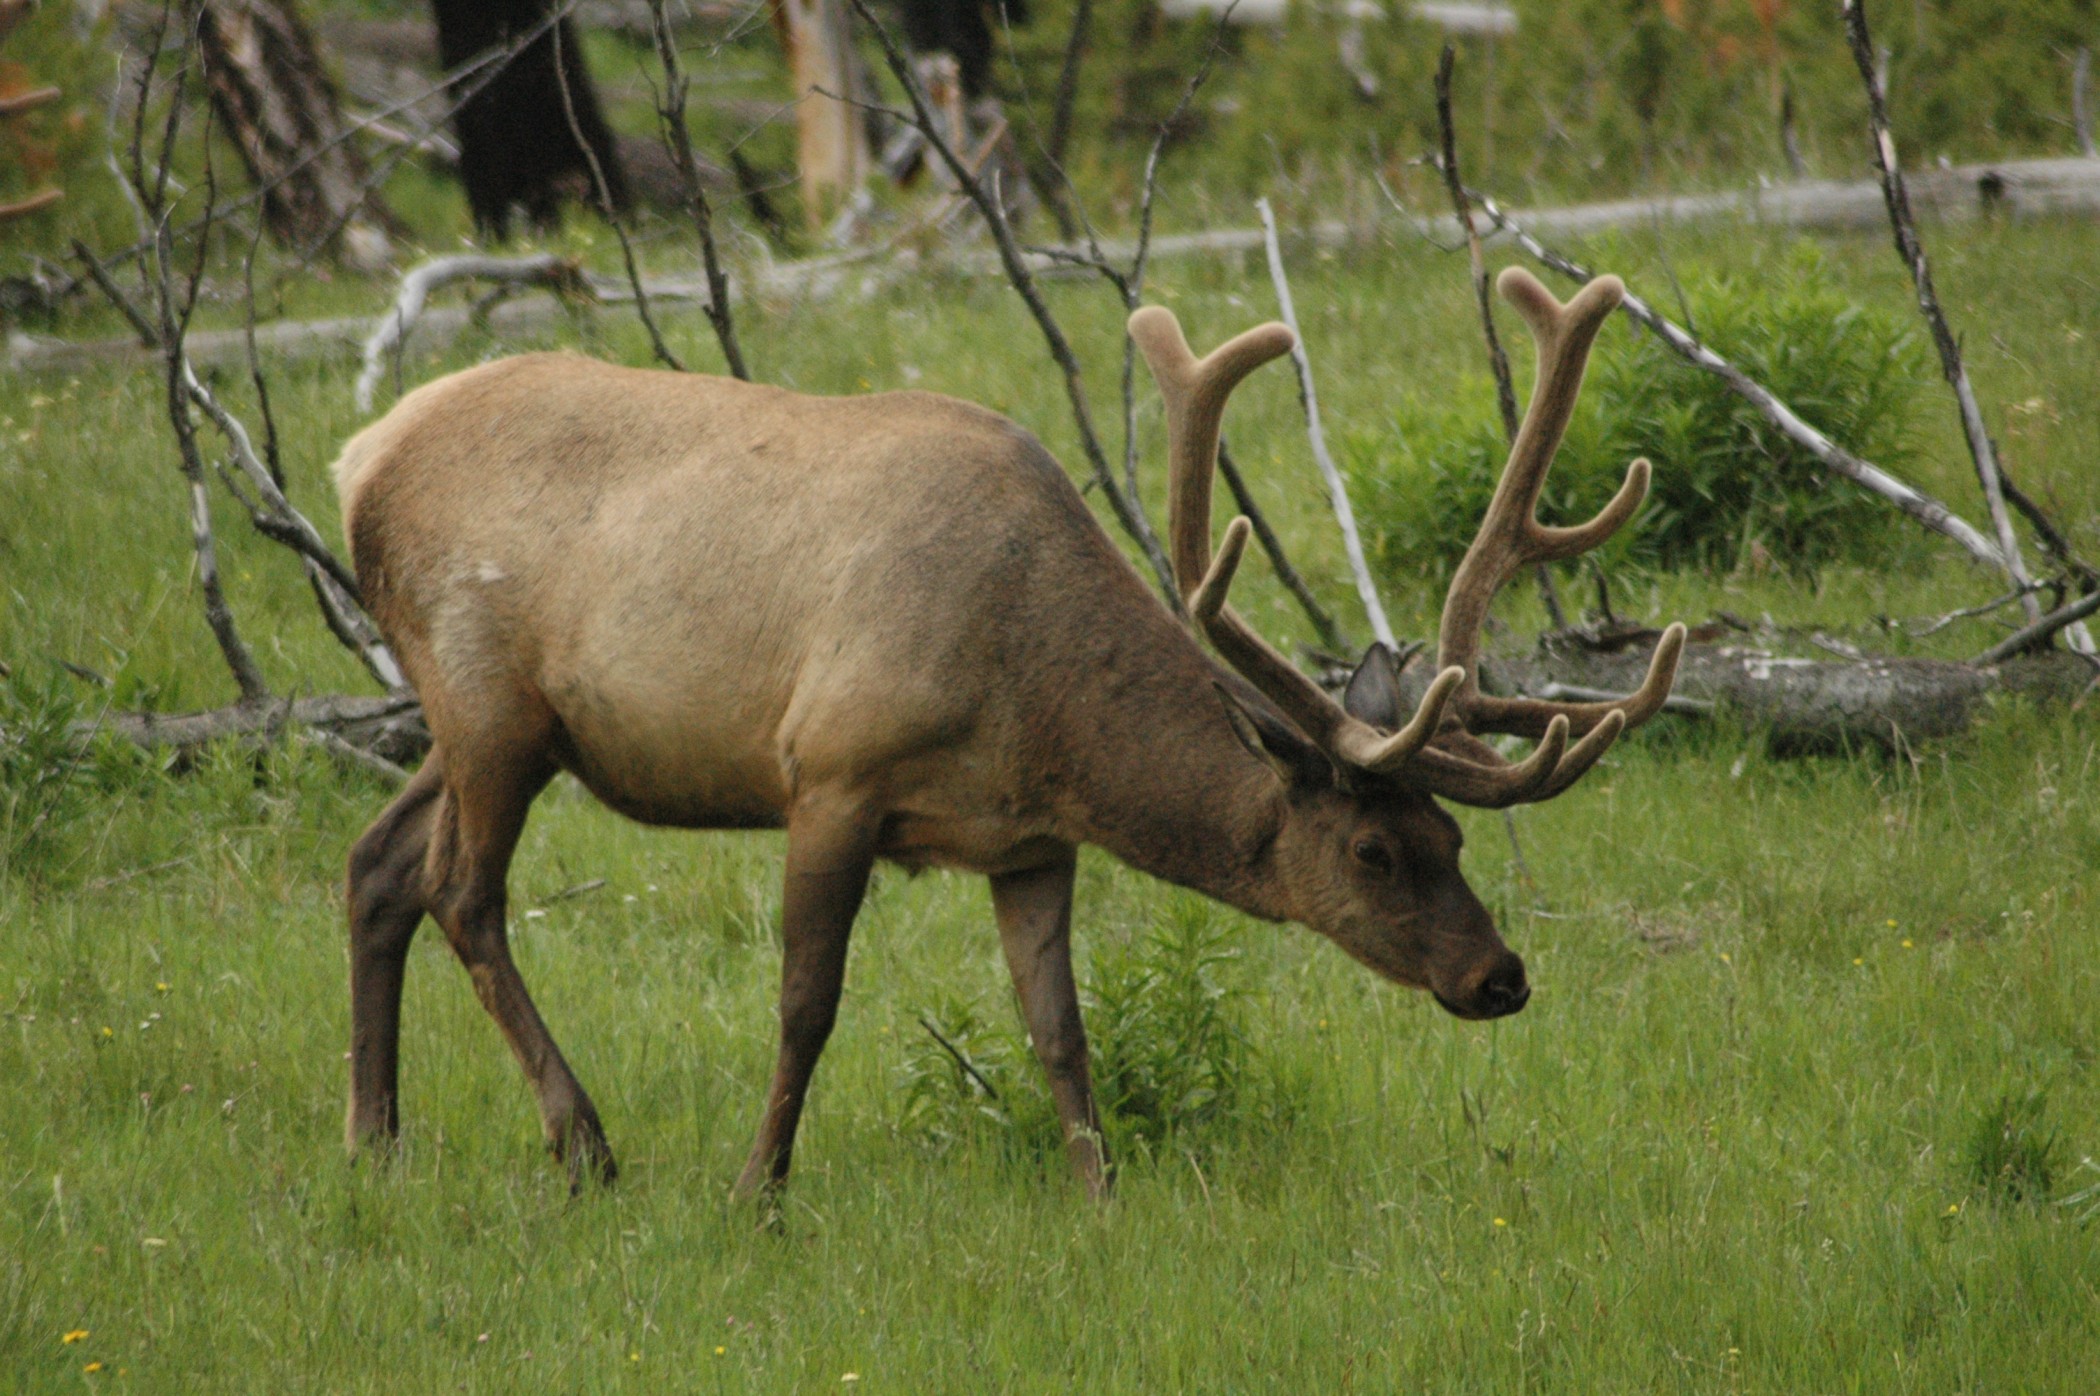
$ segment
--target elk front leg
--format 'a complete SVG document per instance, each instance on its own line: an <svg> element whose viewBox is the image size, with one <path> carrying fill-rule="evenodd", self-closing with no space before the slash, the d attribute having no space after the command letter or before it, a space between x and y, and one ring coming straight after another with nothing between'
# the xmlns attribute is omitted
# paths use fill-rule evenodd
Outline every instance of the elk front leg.
<svg viewBox="0 0 2100 1396"><path fill-rule="evenodd" d="M425 862L437 803L442 791L442 757L434 750L407 786L358 841L349 856L346 895L350 940L351 1018L351 1078L345 1144L353 1156L368 1142L383 1148L391 1144L399 1127L397 1099L399 1019L406 955L426 910Z"/></svg>
<svg viewBox="0 0 2100 1396"><path fill-rule="evenodd" d="M757 1139L735 1188L739 1198L778 1188L788 1174L796 1131L811 1076L834 1024L842 986L851 927L863 897L874 860L879 821L859 800L818 793L799 799L789 816L782 919L783 961L778 1057Z"/></svg>
<svg viewBox="0 0 2100 1396"><path fill-rule="evenodd" d="M536 761L467 763L453 750L430 856L431 909L471 979L477 997L498 1025L534 1091L548 1143L569 1171L572 1187L580 1187L586 1172L608 1184L618 1173L597 1112L544 1023L511 956L507 938L507 870L531 802L552 776L552 768Z"/></svg>
<svg viewBox="0 0 2100 1396"><path fill-rule="evenodd" d="M991 877L990 884L1002 944L1035 1051L1047 1075L1075 1173L1093 1198L1105 1198L1111 1187L1111 1177L1091 1087L1087 1045L1070 956L1070 922L1076 855L1069 850L1061 861L1046 867Z"/></svg>

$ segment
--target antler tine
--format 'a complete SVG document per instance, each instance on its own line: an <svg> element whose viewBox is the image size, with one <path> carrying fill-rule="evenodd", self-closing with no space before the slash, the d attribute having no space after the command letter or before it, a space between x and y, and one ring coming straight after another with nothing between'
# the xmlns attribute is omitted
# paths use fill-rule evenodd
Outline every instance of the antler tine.
<svg viewBox="0 0 2100 1396"><path fill-rule="evenodd" d="M1635 462L1615 498L1588 524L1552 530L1538 523L1534 513L1548 470L1572 415L1591 346L1604 321L1624 296L1623 284L1615 277L1597 277L1563 305L1527 271L1511 266L1497 280L1500 292L1528 323L1537 345L1537 374L1531 399L1494 495L1474 541L1454 575L1446 600L1439 636L1439 663L1466 668L1469 678L1459 696L1462 714L1478 699L1477 660L1479 634L1494 594L1506 580L1531 562L1566 559L1603 541L1631 516L1645 496L1649 472L1644 463Z"/></svg>
<svg viewBox="0 0 2100 1396"><path fill-rule="evenodd" d="M1465 805L1482 808L1502 808L1546 798L1549 792L1557 793L1562 768L1575 753L1566 751L1569 723L1559 717L1549 724L1533 752L1523 762L1509 763L1485 743L1462 731L1442 733L1437 745L1424 747L1410 764L1409 778L1423 789ZM1584 769L1597 758L1589 753L1583 760Z"/></svg>
<svg viewBox="0 0 2100 1396"><path fill-rule="evenodd" d="M1249 627L1225 602L1246 541L1249 522L1240 517L1228 528L1223 547L1213 563L1210 540L1211 494L1223 408L1233 388L1256 368L1288 352L1295 340L1288 327L1272 322L1244 332L1200 360L1194 356L1171 310L1149 305L1131 315L1128 332L1144 356L1165 400L1170 443L1169 534L1176 581L1193 616L1221 655L1323 750L1333 751L1337 737L1354 726L1369 731Z"/></svg>
<svg viewBox="0 0 2100 1396"><path fill-rule="evenodd" d="M1614 712L1622 713L1628 730L1643 724L1659 712L1670 695L1686 637L1686 629L1680 622L1667 626L1654 651L1646 677L1638 690L1623 699L1579 703L1477 695L1465 718L1470 730L1536 738L1555 717L1567 717L1579 734L1588 734Z"/></svg>

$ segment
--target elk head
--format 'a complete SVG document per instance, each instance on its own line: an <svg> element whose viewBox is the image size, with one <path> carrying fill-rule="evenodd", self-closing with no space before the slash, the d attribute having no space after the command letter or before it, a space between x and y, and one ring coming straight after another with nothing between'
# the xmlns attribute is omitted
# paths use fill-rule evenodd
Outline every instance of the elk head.
<svg viewBox="0 0 2100 1396"><path fill-rule="evenodd" d="M1685 633L1680 624L1665 630L1639 692L1613 703L1565 703L1486 694L1478 683L1480 632L1497 589L1526 566L1575 557L1605 541L1639 508L1649 481L1648 461L1635 460L1615 497L1591 521L1573 528L1541 525L1533 511L1573 410L1590 345L1624 290L1617 278L1598 278L1563 306L1527 272L1504 271L1498 289L1528 323L1538 347L1538 373L1530 404L1483 522L1451 582L1440 624L1436 674L1411 714L1405 712L1391 655L1375 645L1338 703L1251 629L1225 601L1251 531L1246 517L1233 520L1213 558L1210 535L1211 489L1223 408L1232 389L1254 369L1290 350L1293 336L1282 324L1257 326L1199 360L1191 352L1172 313L1156 305L1135 312L1129 327L1165 398L1170 441L1170 535L1178 586L1193 620L1246 685L1217 685L1235 729L1283 782L1286 812L1272 847L1275 875L1291 915L1390 979L1429 990L1447 1010L1464 1018L1490 1018L1516 1012L1530 996L1522 960L1507 948L1459 870L1460 829L1436 798L1489 809L1553 798L1581 778L1623 731L1654 716L1670 692ZM1507 734L1536 741L1528 757L1510 762L1482 734Z"/></svg>

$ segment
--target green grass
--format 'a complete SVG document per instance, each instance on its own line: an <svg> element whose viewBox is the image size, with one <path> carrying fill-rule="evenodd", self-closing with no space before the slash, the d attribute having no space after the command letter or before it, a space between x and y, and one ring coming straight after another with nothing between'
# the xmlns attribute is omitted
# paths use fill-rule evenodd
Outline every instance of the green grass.
<svg viewBox="0 0 2100 1396"><path fill-rule="evenodd" d="M340 1152L346 981L339 866L386 791L303 750L216 759L181 779L97 754L60 784L0 790L0 1367L16 1390L831 1389L856 1372L859 1390L2083 1391L2100 1361L2100 1250L2083 1159L2099 1153L2100 734L2085 715L2004 707L1970 735L1901 763L1869 756L1773 763L1754 734L1654 727L1562 800L1517 814L1535 885L1514 878L1499 818L1467 813L1469 873L1531 965L1538 996L1516 1019L1470 1026L1372 978L1304 931L1260 926L1091 856L1082 864L1078 936L1095 1017L1128 1026L1133 965L1159 964L1219 1015L1232 1091L1161 1130L1114 1126L1127 1166L1112 1206L1086 1204L1045 1142L981 880L881 873L858 927L841 1025L821 1072L777 1230L726 1197L755 1121L771 1052L779 839L645 832L561 783L540 804L512 877L519 962L609 1126L625 1171L617 1189L573 1198L541 1149L528 1091L435 932L413 955L404 1042L406 1145L392 1170L347 1167ZM182 494L151 373L0 382L0 648L21 693L59 684L59 659L112 675L125 702L199 706L228 698L187 573ZM2026 479L2093 545L2097 230L2064 222L1927 231L1993 421ZM935 386L1005 409L1077 463L1057 382L1006 291L941 279L872 297L750 307L744 326L760 376L818 391ZM1404 398L1478 391L1480 369L1460 264L1406 243L1293 261L1330 425L1377 439ZM1873 621L1981 599L1991 583L1941 549L1888 573L1622 578L1624 609L1695 618L1717 604L1879 637ZM1236 400L1229 430L1301 561L1360 634L1285 375L1271 370ZM359 688L285 558L220 510L231 599L278 687ZM295 500L328 517L325 461L356 423L343 366L304 364L273 375ZM1163 264L1156 289L1205 345L1271 310L1254 263ZM1001 1124L943 1079L917 1018L966 1011L1007 1095ZM1096 287L1060 282L1052 294L1101 385L1112 384L1116 308ZM1827 245L1843 284L1900 311L1902 275L1877 237ZM1973 513L1950 410L1922 421L1920 480ZM1783 269L1783 237L1673 233L1671 257ZM640 338L612 316L553 338L640 363ZM1248 609L1271 634L1303 635L1278 593L1250 568ZM408 366L413 379L520 345L471 339ZM1587 249L1653 290L1654 244ZM1428 628L1433 588L1395 578L1402 629ZM698 367L716 362L700 319L676 314L671 337ZM1992 633L1971 624L1921 647L1962 654ZM1145 462L1156 488L1159 419L1145 392ZM1516 594L1503 619L1528 632L1535 605ZM90 716L110 694L81 683L70 696Z"/></svg>

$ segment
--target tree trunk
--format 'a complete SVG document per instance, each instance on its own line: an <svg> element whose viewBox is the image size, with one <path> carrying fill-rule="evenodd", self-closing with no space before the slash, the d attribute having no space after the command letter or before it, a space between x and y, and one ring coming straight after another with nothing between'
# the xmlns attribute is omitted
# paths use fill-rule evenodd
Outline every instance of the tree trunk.
<svg viewBox="0 0 2100 1396"><path fill-rule="evenodd" d="M552 22L549 0L433 0L441 64L451 75L461 175L477 227L498 242L507 237L513 212L519 208L537 228L555 228L567 198L598 205L592 157L603 175L613 214L625 213L631 202L627 177L618 146L605 121L570 18Z"/></svg>
<svg viewBox="0 0 2100 1396"><path fill-rule="evenodd" d="M863 185L871 160L862 114L841 98L862 100L864 87L853 56L847 10L840 0L772 0L771 15L792 72L797 108L800 178L810 228L821 229L834 214L851 204Z"/></svg>
<svg viewBox="0 0 2100 1396"><path fill-rule="evenodd" d="M218 119L239 150L255 183L264 191L263 211L266 224L280 245L304 252L332 246L345 263L367 271L383 267L390 258L389 229L398 226L376 191L368 187L365 161L347 138L335 88L321 64L315 41L291 0L200 0L198 32L204 68Z"/></svg>

